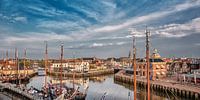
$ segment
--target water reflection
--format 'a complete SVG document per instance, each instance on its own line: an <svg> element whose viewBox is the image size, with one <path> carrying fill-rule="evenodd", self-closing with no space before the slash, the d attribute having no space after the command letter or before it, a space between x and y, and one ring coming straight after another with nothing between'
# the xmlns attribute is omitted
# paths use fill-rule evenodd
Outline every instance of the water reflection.
<svg viewBox="0 0 200 100"><path fill-rule="evenodd" d="M102 76L86 78L78 78L74 79L75 88L80 87L80 91L84 92L87 89L87 95L86 99L89 100L100 100L105 94L105 99L108 100L128 100L133 99L133 89L132 85L130 85L114 81L113 75L108 75L110 76ZM38 89L41 89L44 84L44 76L35 76L37 77L33 77L27 85L28 87L33 86ZM154 91L152 91L151 98L153 100L168 100L167 97L169 97L165 94ZM140 100L145 100L146 98L146 90L138 88L137 93L137 99ZM73 87L73 79L71 78L66 78L66 76L63 80L64 85L69 87ZM48 77L48 82L51 78L53 84L57 84L60 82L58 77ZM169 96L174 97L169 94L171 93L168 93ZM174 98L170 98L172 99ZM87 88L88 87L88 90Z"/></svg>

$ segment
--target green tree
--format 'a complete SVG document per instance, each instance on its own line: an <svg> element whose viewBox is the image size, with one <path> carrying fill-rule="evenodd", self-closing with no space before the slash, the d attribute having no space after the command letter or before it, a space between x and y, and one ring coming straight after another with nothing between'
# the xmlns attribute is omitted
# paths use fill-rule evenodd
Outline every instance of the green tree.
<svg viewBox="0 0 200 100"><path fill-rule="evenodd" d="M25 62L26 66L25 64L26 68L31 68L32 66L32 64L30 60L26 60ZM20 69L24 69L24 60L19 60L18 64L19 62L19 67Z"/></svg>
<svg viewBox="0 0 200 100"><path fill-rule="evenodd" d="M44 68L45 66L45 61L44 60L40 60L38 63L38 66Z"/></svg>

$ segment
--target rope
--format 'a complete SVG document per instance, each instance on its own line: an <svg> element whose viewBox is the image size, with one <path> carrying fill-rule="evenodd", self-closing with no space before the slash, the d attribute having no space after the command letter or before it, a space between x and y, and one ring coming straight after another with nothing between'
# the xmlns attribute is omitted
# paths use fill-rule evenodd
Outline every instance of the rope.
<svg viewBox="0 0 200 100"><path fill-rule="evenodd" d="M176 95L170 90L169 90L173 96L174 96L176 100L178 100Z"/></svg>
<svg viewBox="0 0 200 100"><path fill-rule="evenodd" d="M165 88L165 91L167 95L169 100L170 100L170 98Z"/></svg>

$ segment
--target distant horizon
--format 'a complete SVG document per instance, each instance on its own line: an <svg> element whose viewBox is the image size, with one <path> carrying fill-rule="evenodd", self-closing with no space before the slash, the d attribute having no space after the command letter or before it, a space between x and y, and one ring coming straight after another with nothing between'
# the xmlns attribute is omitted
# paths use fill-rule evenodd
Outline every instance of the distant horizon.
<svg viewBox="0 0 200 100"><path fill-rule="evenodd" d="M127 56L115 56L105 57L91 56L87 56L79 57L81 56L75 57L75 59L78 58L91 58L95 57L100 59L115 58L129 57L127 53ZM195 57L189 56L191 57L187 56L183 56L177 57L179 56L166 57L161 55L161 58L195 58L199 59L200 57ZM32 58L28 55L30 54L27 54L27 59L36 60L44 60L45 58L44 57L38 58ZM60 58L60 54L57 58L53 57L48 57L48 59L59 60ZM67 57L65 56L65 52L64 55L64 59L73 59L73 56ZM10 56L9 54L8 58L11 59L16 59L14 57L14 51L13 54L12 52L13 56ZM24 55L20 55L19 53L19 59L23 59ZM145 58L145 56L141 57L136 56L136 58ZM5 56L4 54L4 59L6 59L6 55ZM153 52L150 52L150 57L152 53ZM1 57L0 58L1 60L3 57L3 56Z"/></svg>

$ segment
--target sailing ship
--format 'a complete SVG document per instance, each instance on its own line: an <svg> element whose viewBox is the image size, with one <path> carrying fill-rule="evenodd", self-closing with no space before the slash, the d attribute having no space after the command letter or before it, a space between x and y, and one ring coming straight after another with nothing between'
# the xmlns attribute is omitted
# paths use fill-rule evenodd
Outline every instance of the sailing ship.
<svg viewBox="0 0 200 100"><path fill-rule="evenodd" d="M46 42L45 58L45 84L41 92L43 93L44 97L44 99L51 100L55 99L56 100L85 100L86 96L86 92L87 90L86 88L84 92L80 92L79 89L79 88L78 86L75 90L74 85L74 81L73 84L73 88L70 88L64 85L65 84L61 81L63 80L62 77L63 77L62 72L63 72L62 68L63 52L63 43L61 46L61 57L60 61L61 63L59 73L60 71L60 75L59 78L60 84L52 84L52 82L51 78L49 82L47 82L47 77L48 59L47 44ZM51 71L49 71L50 76L51 75Z"/></svg>

